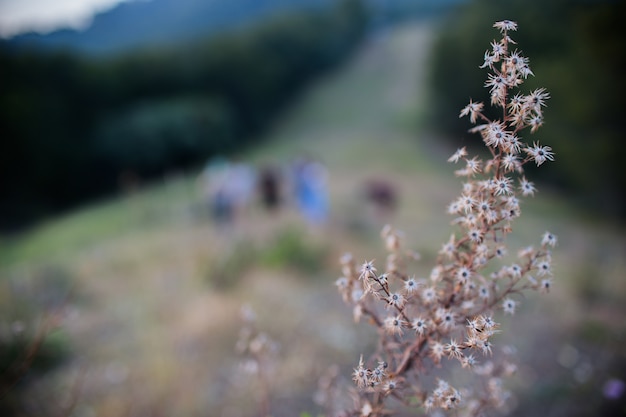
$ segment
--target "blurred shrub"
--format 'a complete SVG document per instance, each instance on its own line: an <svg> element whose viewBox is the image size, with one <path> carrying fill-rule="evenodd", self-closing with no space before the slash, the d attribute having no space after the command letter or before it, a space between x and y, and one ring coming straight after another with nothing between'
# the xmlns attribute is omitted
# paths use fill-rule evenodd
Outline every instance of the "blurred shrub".
<svg viewBox="0 0 626 417"><path fill-rule="evenodd" d="M21 322L16 321L9 325L5 323L0 335L0 415L22 415L26 404L35 405L40 399L32 397L28 390L30 385L35 382L41 376L57 367L70 357L69 341L67 335L61 330L54 330L48 333L42 334L32 333L30 329L22 330L17 330L16 326L22 326ZM43 406L52 410L56 405L50 404L36 404L39 407Z"/></svg>
<svg viewBox="0 0 626 417"><path fill-rule="evenodd" d="M311 80L343 61L362 38L366 23L365 7L360 0L342 0L329 9L285 15L234 31L183 44L137 50L117 56L102 58L89 58L65 52L46 52L34 50L16 50L0 45L0 129L4 138L0 161L0 227L9 227L117 190L119 174L128 171L144 179L172 170L191 167L218 153L248 145Z"/></svg>
<svg viewBox="0 0 626 417"><path fill-rule="evenodd" d="M9 381L23 379L33 375L43 373L59 365L64 359L68 358L70 353L68 336L62 330L56 330L42 336L41 344L33 354L32 358L25 357L36 342L37 335L31 332L15 330L15 326L18 326L20 322L15 322L10 326L14 329L3 329L0 339L0 367L2 370L2 382L4 386ZM16 365L21 365L21 361L29 361L26 365L28 369L22 374L18 372Z"/></svg>
<svg viewBox="0 0 626 417"><path fill-rule="evenodd" d="M218 290L229 290L236 287L248 271L255 267L266 267L274 269L291 269L301 272L300 276L311 277L325 268L328 252L327 248L321 246L309 240L310 236L304 231L294 228L287 228L280 231L269 241L261 245L255 243L249 240L236 241L225 253L216 254L209 259L207 276L211 286Z"/></svg>
<svg viewBox="0 0 626 417"><path fill-rule="evenodd" d="M23 415L25 404L55 408L58 404L39 404L40 398L34 398L30 389L35 385L40 377L52 371L71 357L71 343L68 335L57 325L58 315L66 305L73 280L66 270L58 266L44 266L29 270L12 279L7 278L0 280L0 415Z"/></svg>
<svg viewBox="0 0 626 417"><path fill-rule="evenodd" d="M325 260L328 252L322 247L308 240L305 233L296 229L287 229L278 234L272 243L264 249L260 255L260 260L262 264L276 268L292 268L303 272L305 276L311 276L325 267Z"/></svg>
<svg viewBox="0 0 626 417"><path fill-rule="evenodd" d="M493 21L506 18L517 21L523 29L516 33L516 39L532 57L531 68L542 76L538 80L528 79L528 90L545 86L551 95L546 112L546 123L540 136L522 138L527 141L541 140L544 144L552 146L559 162L542 171L544 175L541 179L560 187L572 197L572 201L595 211L621 219L626 218L626 172L621 168L619 147L626 131L626 122L622 115L622 98L626 92L626 80L621 74L626 63L623 51L626 33L620 29L622 16L626 15L626 3L622 1L609 1L560 0L548 2L537 0L476 0L460 8L442 24L440 35L433 50L430 105L432 125L455 137L470 137L466 130L470 127L464 119L452 123L449 115L455 115L471 99L488 102L489 98L481 88L484 78L479 67L482 63L477 57L482 55L485 46L493 38L493 32L483 30Z"/></svg>

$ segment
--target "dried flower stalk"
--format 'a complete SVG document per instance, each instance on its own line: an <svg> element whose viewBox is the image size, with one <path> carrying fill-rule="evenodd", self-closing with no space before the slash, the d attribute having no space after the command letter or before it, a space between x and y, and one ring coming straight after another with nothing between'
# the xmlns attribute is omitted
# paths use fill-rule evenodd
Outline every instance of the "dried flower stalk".
<svg viewBox="0 0 626 417"><path fill-rule="evenodd" d="M403 250L399 232L386 225L381 234L389 251L384 268L368 260L359 266L349 253L341 258L343 276L335 281L343 300L352 307L355 321L365 320L379 331L378 349L365 361L362 355L352 375L354 383L354 408L341 412L342 416L379 416L392 414L394 400L426 414L434 409L457 410L455 415L478 416L487 409L504 407L509 394L502 386L502 378L515 372L515 366L510 360L511 349L504 349L504 355L495 355L492 337L502 330L493 317L497 310L513 315L518 307L517 295L526 290L548 292L552 284L551 248L558 242L555 235L546 231L537 248L530 246L518 252L516 262L497 267L507 255L506 237L512 230L512 221L521 215L519 196L532 196L537 189L524 175L524 165L533 162L538 166L555 159L552 149L535 142L531 145L521 140L520 133L525 130L535 133L543 123L542 111L549 96L543 87L524 95L518 89L531 73L528 59L512 46L516 44L509 34L518 29L515 22L506 20L494 23L502 38L492 42L481 66L489 71L485 87L489 89L491 106L502 109L501 119L492 120L483 113L484 103L471 101L460 113L460 117L468 117L475 126L471 131L480 135L491 156L485 162L477 156L469 157L466 148L458 149L447 161L462 165L454 173L465 180L461 194L447 208L455 228L448 241L443 244L429 278L417 278L407 272L407 261L415 255ZM473 383L472 387L458 388L441 378L434 378L443 370L469 372L484 383Z"/></svg>

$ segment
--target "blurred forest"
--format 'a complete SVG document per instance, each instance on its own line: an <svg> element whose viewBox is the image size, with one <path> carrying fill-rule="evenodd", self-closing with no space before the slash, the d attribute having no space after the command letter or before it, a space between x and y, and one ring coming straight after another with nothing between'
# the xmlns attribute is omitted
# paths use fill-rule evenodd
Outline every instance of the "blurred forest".
<svg viewBox="0 0 626 417"><path fill-rule="evenodd" d="M316 76L344 61L362 37L367 20L366 9L360 0L343 0L331 8L307 12L286 13L236 31L228 31L204 39L163 47L142 48L107 57L89 57L68 51L19 48L0 45L0 66L2 73L0 88L0 129L4 138L0 174L3 179L0 191L0 227L6 230L16 229L34 220L131 185L139 179L146 179L202 163L212 156L241 149L250 143L258 132L269 124L282 107Z"/></svg>
<svg viewBox="0 0 626 417"><path fill-rule="evenodd" d="M621 27L623 18L626 14L626 2L606 0L557 0L548 2L540 0L477 0L463 5L443 24L434 51L431 73L431 121L437 129L445 129L451 138L473 138L466 130L471 127L466 119L459 119L456 123L449 117L467 104L469 100L489 102L488 92L482 87L484 80L481 57L493 34L483 29L496 20L509 19L517 21L521 29L514 37L525 51L531 51L530 68L542 78L536 82L531 76L525 86L528 91L544 86L551 95L545 114L546 122L538 136L524 139L530 141L546 139L544 144L555 148L558 163L543 169L541 178L562 189L573 204L579 205L594 213L623 221L626 217L626 172L622 169L619 147L623 144L626 122L623 116L623 98L626 93L626 80L623 76L623 70L626 66L626 34Z"/></svg>

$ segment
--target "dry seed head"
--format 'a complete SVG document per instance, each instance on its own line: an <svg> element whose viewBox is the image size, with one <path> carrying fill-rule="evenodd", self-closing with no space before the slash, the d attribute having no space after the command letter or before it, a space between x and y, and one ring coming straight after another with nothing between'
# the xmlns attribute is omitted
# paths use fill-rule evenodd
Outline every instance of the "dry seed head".
<svg viewBox="0 0 626 417"><path fill-rule="evenodd" d="M557 244L556 236L548 232L543 235L540 249L529 247L520 251L517 263L502 264L508 253L506 238L512 231L513 220L521 215L520 197L534 196L536 188L524 175L524 167L529 163L539 166L555 159L550 146L524 142L521 132L526 129L534 134L544 123L542 112L550 95L542 87L524 95L520 88L531 73L528 59L514 45L509 33L518 29L515 22L504 20L493 24L503 36L490 44L481 67L488 71L485 86L489 91L492 105L499 108L500 119L492 120L483 112L485 104L471 100L459 113L459 117L467 117L474 126L470 131L479 135L491 155L485 161L469 154L465 147L458 149L447 161L458 164L454 175L463 177L462 190L447 207L455 229L447 242L441 246L427 286L424 279L416 279L408 269L410 258L401 247L401 233L387 224L380 233L388 253L384 272L379 276L372 260L356 266L351 256L342 260L343 276L336 283L345 301L352 304L355 321L363 318L379 329L380 341L375 357L393 365L390 372L378 366L372 370L365 368L362 356L353 374L354 383L361 389L354 410L346 415L381 416L390 413L384 402L390 395L405 401L407 395L421 399L426 410L465 407L465 414L476 415L488 406L501 406L508 397L498 378L513 373L515 367L509 361L499 366L490 361L478 365L475 355L491 355L495 348L491 340L501 329L489 314L494 310L513 315L520 305L511 296L530 288L547 293L552 285L552 267L550 249ZM441 379L432 392L414 372L455 365L472 371L476 378L485 378L486 393L457 390ZM345 296L350 291L353 295L356 287L360 291L358 297ZM401 381L402 389L396 388Z"/></svg>

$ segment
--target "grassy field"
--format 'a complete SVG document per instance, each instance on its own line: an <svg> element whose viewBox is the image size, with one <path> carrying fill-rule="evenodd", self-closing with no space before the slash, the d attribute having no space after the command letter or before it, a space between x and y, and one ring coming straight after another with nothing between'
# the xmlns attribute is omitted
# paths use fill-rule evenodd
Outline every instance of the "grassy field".
<svg viewBox="0 0 626 417"><path fill-rule="evenodd" d="M416 275L427 276L435 255L452 230L444 207L459 195L461 184L445 161L455 146L420 127L426 110L425 74L435 26L421 23L401 27L372 37L345 67L325 77L307 91L263 140L263 147L245 152L240 158L256 166L271 163L284 166L303 153L315 156L327 166L330 175L331 217L326 226L312 230L289 205L273 216L254 205L231 229L217 228L206 215L194 174L169 175L162 182L50 221L17 238L0 240L1 304L7 323L21 321L28 329L45 309L61 305L63 314L59 333L70 352L60 367L40 377L29 386L29 405L33 415L42 415L41 410L59 410L77 398L74 416L257 416L255 382L241 377L234 349L241 324L238 311L246 303L257 312L259 325L280 344L271 387L273 416L289 416L318 411L312 399L320 373L336 362L347 377L361 354L370 352L374 333L364 325L355 326L332 284L340 274L337 258L350 250L359 261L386 256L377 235L387 221L406 233L406 244L422 254L422 261L414 266ZM587 409L577 407L579 413L608 406L602 394L603 384L611 378L625 378L626 248L623 230L584 217L562 196L541 187L537 197L522 202L523 217L516 223L509 244L514 249L537 243L546 229L560 236L554 255L555 285L550 295L530 294L522 303L519 315L504 322L501 343L512 343L519 348L520 374L512 381L517 397L512 413L520 415L567 415L584 398ZM385 217L377 216L361 196L364 182L372 178L385 179L398 189L400 205L395 212Z"/></svg>

